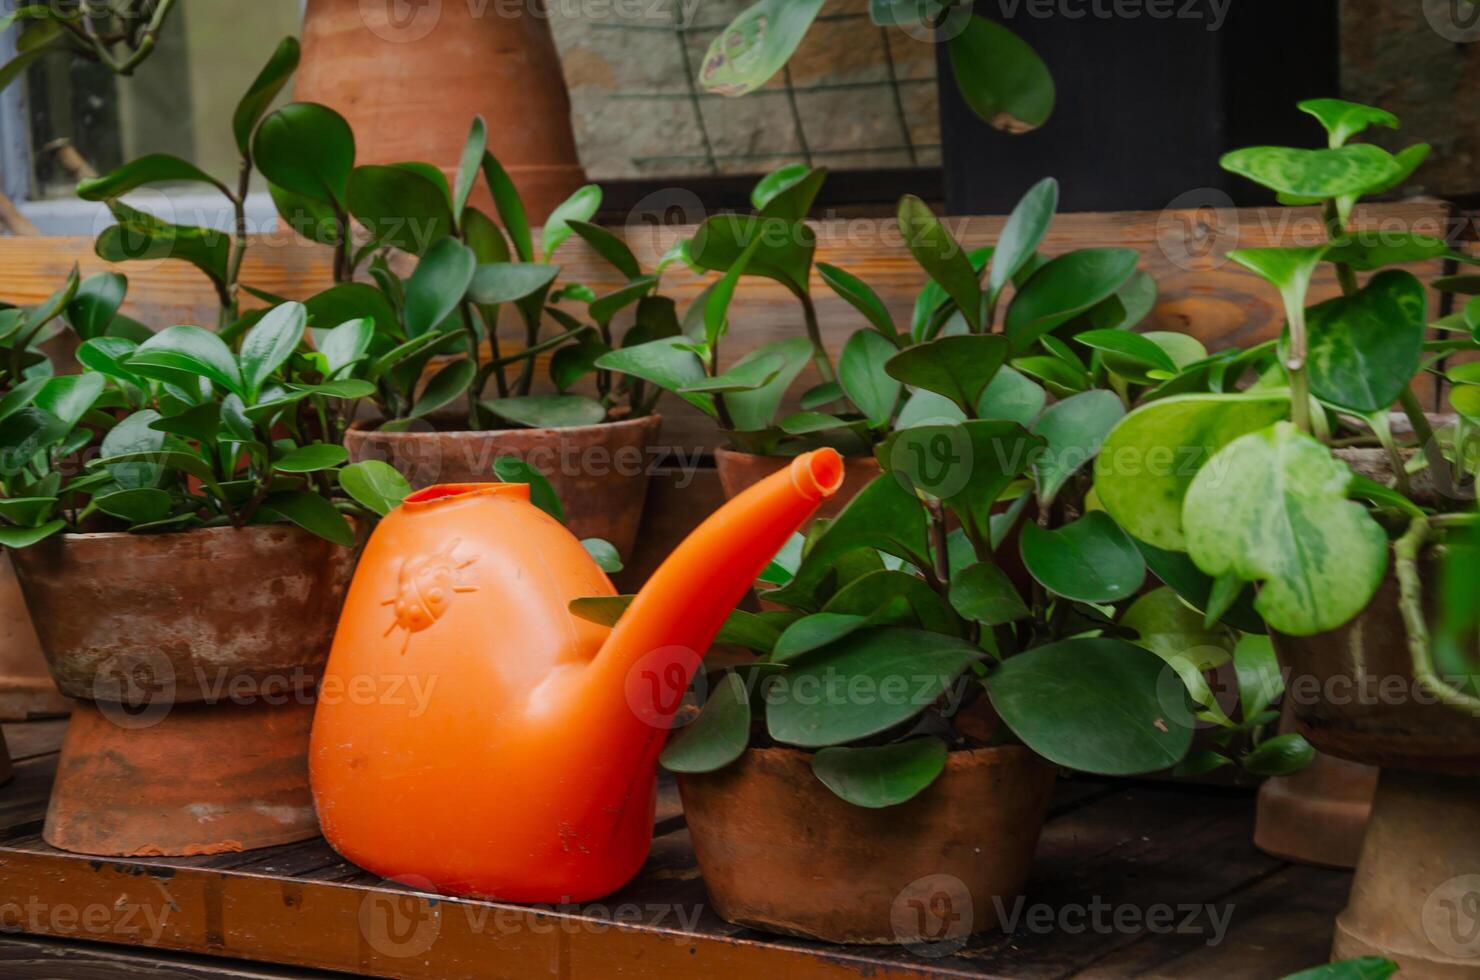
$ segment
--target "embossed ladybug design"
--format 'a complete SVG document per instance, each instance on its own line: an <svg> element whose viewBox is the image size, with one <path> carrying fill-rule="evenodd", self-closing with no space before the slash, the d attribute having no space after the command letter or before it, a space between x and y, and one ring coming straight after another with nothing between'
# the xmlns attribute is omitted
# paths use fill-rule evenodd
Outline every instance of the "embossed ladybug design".
<svg viewBox="0 0 1480 980"><path fill-rule="evenodd" d="M445 615L455 594L477 592L477 587L463 582L462 571L477 562L477 556L460 561L455 554L461 539L454 539L438 552L416 556L403 561L397 575L397 594L383 601L382 605L393 607L394 616L384 635L388 636L398 628L407 631L401 652L406 653L413 635L432 626Z"/></svg>

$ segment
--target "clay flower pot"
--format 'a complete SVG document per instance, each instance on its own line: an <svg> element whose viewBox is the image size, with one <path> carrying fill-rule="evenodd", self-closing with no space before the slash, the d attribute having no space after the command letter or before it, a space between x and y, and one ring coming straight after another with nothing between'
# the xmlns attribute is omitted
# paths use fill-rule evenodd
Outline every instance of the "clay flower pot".
<svg viewBox="0 0 1480 980"><path fill-rule="evenodd" d="M62 691L79 699L66 735L43 835L54 847L99 855L185 855L241 850L306 839L318 833L308 785L306 758L315 684L321 675L357 554L290 525L261 525L153 535L122 533L60 535L14 554L18 578L53 676Z"/></svg>
<svg viewBox="0 0 1480 980"><path fill-rule="evenodd" d="M1402 973L1427 977L1480 979L1480 937L1473 912L1480 886L1480 772L1480 719L1428 695L1414 679L1397 580L1391 570L1367 610L1338 630L1310 637L1272 636L1282 664L1291 671L1287 694L1297 728L1318 750L1344 759L1382 767L1347 909L1338 917L1332 955L1337 960L1375 954L1397 961ZM1433 560L1421 569L1424 582L1438 581Z"/></svg>
<svg viewBox="0 0 1480 980"><path fill-rule="evenodd" d="M759 481L790 464L793 456L751 454L719 447L715 453L715 462L726 497L732 498ZM837 516L856 494L881 474L882 468L874 457L845 457L845 475L843 487L834 497L824 503L815 516L819 518L830 519Z"/></svg>
<svg viewBox="0 0 1480 980"><path fill-rule="evenodd" d="M532 224L540 225L553 208L586 182L575 148L568 94L547 17L533 7L453 2L406 3L395 0L307 0L302 33L302 61L295 80L294 99L326 104L347 118L355 134L358 164L383 164L425 159L453 177L473 117L481 112L487 123L488 147L505 167L523 198ZM470 203L491 215L493 202L485 183L478 182Z"/></svg>
<svg viewBox="0 0 1480 980"><path fill-rule="evenodd" d="M1009 746L951 753L941 777L917 797L900 805L877 810L854 806L833 795L812 773L809 754L786 748L750 749L733 765L711 774L678 776L678 785L697 860L717 913L736 924L841 943L905 944L955 941L998 924L999 908L1011 909L1027 877L1056 778L1054 768L1022 746Z"/></svg>
<svg viewBox="0 0 1480 980"><path fill-rule="evenodd" d="M346 434L344 443L352 461L381 460L398 469L417 490L436 484L489 482L494 479L493 464L500 456L515 456L545 474L564 507L567 525L577 538L600 537L612 543L624 560L633 553L651 470L649 449L656 444L662 417L653 415L616 422L567 428L470 431L453 430L386 432L357 424ZM432 425L456 425L452 421L434 417Z"/></svg>
<svg viewBox="0 0 1480 980"><path fill-rule="evenodd" d="M48 673L45 659L22 594L18 585L9 553L0 552L0 721L16 721L65 716L71 709L71 701L60 693Z"/></svg>

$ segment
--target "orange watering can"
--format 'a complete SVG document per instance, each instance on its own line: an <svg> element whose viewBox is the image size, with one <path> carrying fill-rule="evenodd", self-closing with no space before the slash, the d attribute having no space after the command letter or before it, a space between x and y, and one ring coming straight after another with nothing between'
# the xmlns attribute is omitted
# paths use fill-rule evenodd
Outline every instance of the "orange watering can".
<svg viewBox="0 0 1480 980"><path fill-rule="evenodd" d="M790 467L755 485L707 519L659 568L613 629L578 619L567 610L572 598L615 594L610 582L568 529L530 503L526 484L437 485L414 493L380 523L365 549L346 601L320 690L310 746L311 784L324 836L348 860L386 878L416 876L443 892L526 902L585 901L608 894L632 879L648 855L655 809L656 760L690 679L724 620L785 541L843 481L838 453L825 448L797 458Z"/></svg>

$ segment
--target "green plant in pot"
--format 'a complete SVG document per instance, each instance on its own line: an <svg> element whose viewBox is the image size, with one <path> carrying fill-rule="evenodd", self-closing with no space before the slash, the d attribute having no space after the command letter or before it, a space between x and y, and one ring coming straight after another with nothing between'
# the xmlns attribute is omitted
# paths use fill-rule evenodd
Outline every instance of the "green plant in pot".
<svg viewBox="0 0 1480 980"><path fill-rule="evenodd" d="M626 554L635 538L648 472L648 455L661 423L642 387L616 385L610 372L592 369L594 360L616 345L677 330L671 303L658 295L659 277L643 274L620 239L589 221L601 203L600 189L587 185L554 210L535 241L518 194L498 161L487 150L483 120L473 122L459 169L452 182L429 164L355 165L353 134L341 116L324 106L295 102L266 117L255 138L254 152L286 222L333 250L336 285L305 301L314 319L315 336L359 319L372 328L365 359L345 366L346 376L368 381L379 419L358 424L345 435L353 459L383 459L400 469L414 485L485 480L496 457L515 455L542 471L571 505L571 527L584 537L605 537ZM577 233L629 276L625 286L603 297L576 283L557 287L556 250ZM480 178L493 194L499 221L466 203ZM499 336L499 316L506 307L521 326L518 340ZM536 359L548 354L553 392L541 391ZM415 257L414 269L402 277L403 256ZM363 269L371 282L356 280Z"/></svg>
<svg viewBox="0 0 1480 980"><path fill-rule="evenodd" d="M1110 435L1102 454L1178 454L1182 467L1108 466L1096 471L1100 503L1139 541L1182 555L1215 583L1205 610L1210 622L1223 616L1226 597L1257 585L1254 606L1267 623L1290 678L1291 710L1298 728L1323 752L1383 767L1349 905L1337 922L1337 958L1376 952L1424 975L1477 976L1476 948L1467 955L1424 911L1480 862L1469 835L1458 831L1480 819L1475 777L1480 761L1480 692L1476 688L1476 638L1464 611L1475 584L1473 564L1439 571L1445 551L1459 554L1457 535L1475 523L1473 428L1468 367L1446 367L1446 359L1478 349L1474 321L1463 312L1429 324L1429 295L1418 277L1393 265L1442 257L1470 262L1441 240L1404 230L1361 231L1349 221L1358 198L1396 186L1424 158L1426 146L1394 154L1351 139L1372 126L1397 127L1398 120L1382 110L1337 100L1317 100L1300 106L1326 126L1330 145L1317 151L1266 146L1233 152L1223 166L1280 192L1288 203L1320 203L1329 240L1299 248L1246 250L1230 256L1267 279L1280 292L1288 321L1279 342L1263 347L1253 363L1258 378L1244 390L1178 395L1153 402L1128 415ZM1422 411L1414 385L1424 372L1452 378L1454 416L1436 423ZM1308 307L1306 290L1321 263L1333 264L1342 295Z"/></svg>
<svg viewBox="0 0 1480 980"><path fill-rule="evenodd" d="M209 329L174 325L140 342L103 332L80 345L81 374L30 377L11 391L0 412L0 543L9 549L57 687L77 700L44 833L50 844L96 854L194 854L268 846L317 834L304 760L315 689L357 556L357 524L400 478L381 463L346 467L344 447L323 440L324 402L361 393L360 382L304 383L300 372L317 357L304 345L307 312L299 303L271 309L231 348Z"/></svg>
<svg viewBox="0 0 1480 980"><path fill-rule="evenodd" d="M1052 182L1036 188L1005 228L984 290L966 254L920 204L906 200L902 211L935 247L908 238L955 315L940 311L938 328L894 340L871 324L867 333L888 343L878 370L895 388L874 454L882 469L832 521L820 521L779 555L764 577L779 586L763 593L767 612L733 614L718 640L751 649L755 659L708 674L703 707L665 750L663 764L677 773L696 852L717 910L732 921L841 942L918 941L893 913L928 886L951 893L961 935L994 923L993 896L1008 900L1022 888L1058 766L1119 776L1186 766L1199 771L1238 760L1257 772L1287 772L1303 763L1309 748L1297 737L1266 739L1280 679L1267 638L1204 619L1168 588L1146 590L1149 561L1109 515L1091 506L1090 473L1101 439L1133 403L1171 382L1207 385L1197 357L1179 366L1166 349L1186 353L1186 340L1157 340L1076 317L1114 295L1134 274L1135 258L1092 288L1046 261L1056 292L1024 282L1015 300L1073 311L1030 338L993 328L993 280L1006 284L1033 255L1053 210ZM1203 670L1235 663L1244 683L1241 721L1214 699ZM1080 371L1050 393L1008 363L1036 357L1079 363ZM628 599L577 599L572 611L599 622L615 623ZM1217 747L1186 758L1198 723L1218 729ZM907 392L914 410L893 405Z"/></svg>

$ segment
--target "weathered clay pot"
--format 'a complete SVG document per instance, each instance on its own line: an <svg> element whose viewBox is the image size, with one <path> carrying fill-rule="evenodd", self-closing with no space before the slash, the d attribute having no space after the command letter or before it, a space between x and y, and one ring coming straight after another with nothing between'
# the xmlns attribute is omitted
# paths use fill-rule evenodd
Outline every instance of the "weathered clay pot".
<svg viewBox="0 0 1480 980"><path fill-rule="evenodd" d="M715 462L726 497L732 498L752 485L789 465L793 457L776 455L758 455L720 448L715 451ZM852 498L883 472L880 464L872 457L845 457L845 476L843 486L833 498L824 502L815 516L827 519L836 517Z"/></svg>
<svg viewBox="0 0 1480 980"><path fill-rule="evenodd" d="M315 692L354 567L356 550L336 546L293 526L270 525L153 535L119 533L60 535L16 554L16 569L49 664L60 688L79 698L65 737L43 836L55 847L98 855L192 855L263 847L310 838L318 832L307 780L306 756Z"/></svg>
<svg viewBox="0 0 1480 980"><path fill-rule="evenodd" d="M751 749L730 766L712 774L678 776L678 785L697 860L716 911L729 922L842 943L937 943L996 926L1000 908L1011 908L1027 877L1053 787L1056 770L1025 748L1011 746L951 753L944 773L923 793L902 805L876 810L854 806L833 795L811 772L809 754L786 748Z"/></svg>
<svg viewBox="0 0 1480 980"><path fill-rule="evenodd" d="M307 0L302 35L302 62L295 79L294 99L326 104L346 117L355 133L357 163L386 164L413 160L430 162L453 175L474 115L481 113L487 122L488 145L520 190L532 223L541 224L552 209L586 181L574 144L568 93L546 15L535 7L456 2L412 3L353 0ZM492 214L492 198L481 180L470 203Z"/></svg>
<svg viewBox="0 0 1480 980"><path fill-rule="evenodd" d="M0 552L0 721L18 721L63 716L71 710L71 701L60 693L47 670L46 662L16 577L8 552Z"/></svg>
<svg viewBox="0 0 1480 980"><path fill-rule="evenodd" d="M1291 672L1286 691L1298 729L1323 753L1382 767L1348 907L1338 918L1333 960L1376 954L1395 960L1405 976L1480 979L1480 920L1474 915L1480 892L1480 790L1480 719L1430 697L1414 680L1396 578L1391 571L1368 608L1345 627L1312 637L1272 636L1282 663ZM1425 584L1438 580L1432 556L1420 573Z"/></svg>
<svg viewBox="0 0 1480 980"><path fill-rule="evenodd" d="M598 425L550 429L514 429L479 431L431 431L385 432L357 425L346 434L344 443L352 461L375 459L389 463L406 477L416 490L438 483L494 482L493 464L500 456L515 456L544 473L562 503L569 528L579 538L598 537L612 542L624 559L633 553L650 475L650 449L656 445L662 418L655 415Z"/></svg>
<svg viewBox="0 0 1480 980"><path fill-rule="evenodd" d="M1379 771L1375 768L1318 752L1306 768L1291 776L1268 778L1260 787L1257 802L1254 842L1259 848L1276 857L1304 864L1350 869L1357 864ZM1293 731L1292 704L1287 701L1282 712L1281 732Z"/></svg>
<svg viewBox="0 0 1480 980"><path fill-rule="evenodd" d="M195 704L131 709L104 702L79 701L65 736L43 832L44 839L54 847L79 853L114 856L201 855L273 846L312 838L320 833L308 781L307 752L314 705L311 691L234 705Z"/></svg>
<svg viewBox="0 0 1480 980"><path fill-rule="evenodd" d="M310 689L322 669L354 568L356 553L289 525L255 525L240 529L223 527L168 534L111 533L59 535L13 554L19 579L53 677L61 691L71 697L123 702L146 690L148 700L175 703L232 699L233 689L286 685Z"/></svg>

